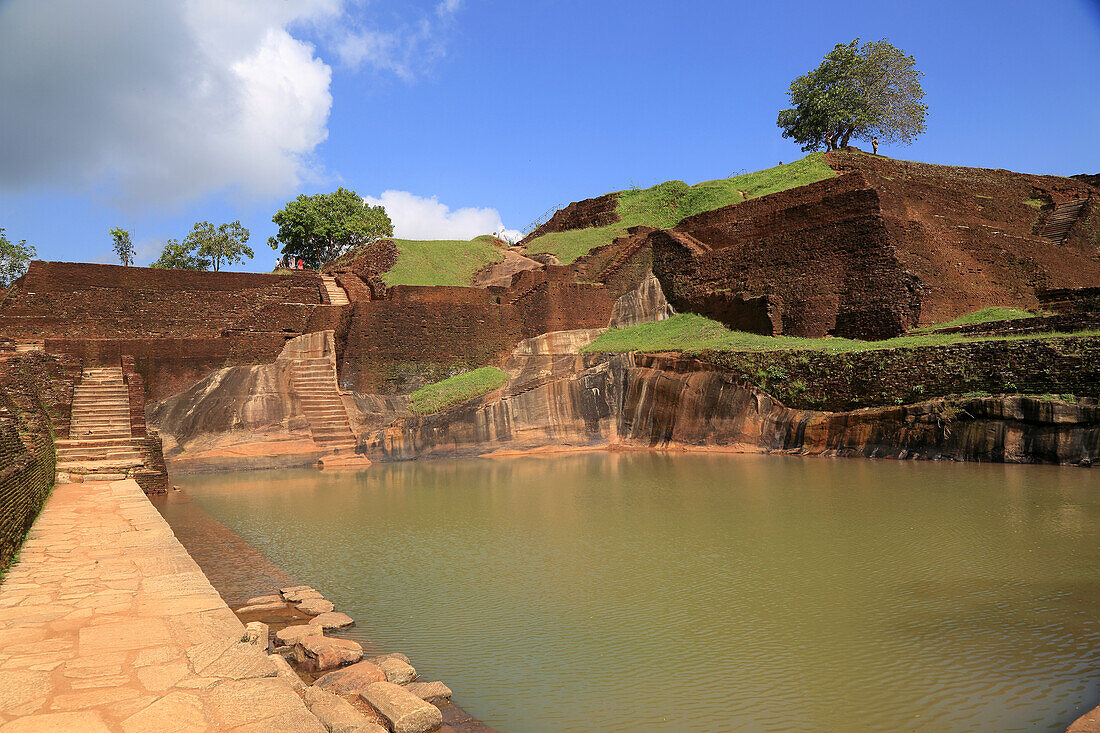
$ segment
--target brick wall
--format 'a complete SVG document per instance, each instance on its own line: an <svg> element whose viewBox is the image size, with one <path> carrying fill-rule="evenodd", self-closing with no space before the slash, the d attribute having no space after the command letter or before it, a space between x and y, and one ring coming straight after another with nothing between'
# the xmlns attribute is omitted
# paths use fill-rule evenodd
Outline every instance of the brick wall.
<svg viewBox="0 0 1100 733"><path fill-rule="evenodd" d="M66 434L71 408L73 384L78 368L72 360L53 358L41 353L31 353L8 359L0 363L0 569L8 565L41 508L54 482L56 463L54 419L64 423Z"/></svg>
<svg viewBox="0 0 1100 733"><path fill-rule="evenodd" d="M346 388L392 394L408 391L466 369L499 362L523 339L548 331L606 327L613 302L604 286L559 281L541 272L521 273L512 289L487 289L467 287L436 287L396 286L389 289L385 300L360 301L352 304L354 309L342 345L338 336L340 383Z"/></svg>
<svg viewBox="0 0 1100 733"><path fill-rule="evenodd" d="M1075 226L1064 243L1056 245L1036 235L1058 202L1092 196L1089 213L1098 210L1096 191L1072 179L911 163L852 153L836 153L826 157L842 176L689 217L671 230L649 234L654 270L674 307L721 319L733 328L761 331L761 313L742 307L748 301L766 296L778 311L783 334L817 337L828 333L863 338L883 338L914 326L942 322L990 305L1038 307L1037 289L1087 287L1100 281L1100 216L1088 215Z"/></svg>
<svg viewBox="0 0 1100 733"><path fill-rule="evenodd" d="M18 294L5 301L0 327L5 335L18 337L139 338L215 336L228 328L271 331L288 330L298 331L309 315L309 306L323 303L321 281L316 273L277 275L196 272L35 261L19 284Z"/></svg>
<svg viewBox="0 0 1100 733"><path fill-rule="evenodd" d="M892 242L879 210L879 197L856 173L690 217L672 230L650 233L654 270L671 302L677 309L699 313L723 321L732 328L769 334L777 324L783 334L812 337L830 334L859 338L881 338L900 333L916 323L920 313L918 291L894 254Z"/></svg>

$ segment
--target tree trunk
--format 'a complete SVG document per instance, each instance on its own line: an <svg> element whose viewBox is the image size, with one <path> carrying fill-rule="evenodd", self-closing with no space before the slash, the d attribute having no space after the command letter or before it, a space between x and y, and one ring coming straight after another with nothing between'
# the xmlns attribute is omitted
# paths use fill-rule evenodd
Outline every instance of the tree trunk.
<svg viewBox="0 0 1100 733"><path fill-rule="evenodd" d="M844 132L840 147L844 148L848 147L850 137L854 131L852 127L847 127Z"/></svg>

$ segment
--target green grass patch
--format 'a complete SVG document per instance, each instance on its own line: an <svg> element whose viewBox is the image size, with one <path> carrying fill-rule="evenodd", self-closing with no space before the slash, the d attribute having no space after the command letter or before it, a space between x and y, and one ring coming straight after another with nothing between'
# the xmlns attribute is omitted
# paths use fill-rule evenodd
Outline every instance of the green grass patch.
<svg viewBox="0 0 1100 733"><path fill-rule="evenodd" d="M429 414L438 412L503 386L508 377L501 369L494 367L483 367L471 371L456 375L417 390L410 395L410 409L416 414Z"/></svg>
<svg viewBox="0 0 1100 733"><path fill-rule="evenodd" d="M398 250L397 264L382 276L386 285L466 286L470 285L476 273L485 266L504 260L504 252L493 236L483 235L468 241L442 240L432 241L394 240Z"/></svg>
<svg viewBox="0 0 1100 733"><path fill-rule="evenodd" d="M609 243L615 238L624 235L627 228L638 225L671 228L687 217L762 196L834 177L836 173L826 164L822 153L813 153L796 162L730 178L703 182L690 186L682 181L668 181L646 189L620 191L617 208L622 221L606 226L546 234L531 241L527 248L530 254L551 253L566 265L597 247Z"/></svg>
<svg viewBox="0 0 1100 733"><path fill-rule="evenodd" d="M782 336L774 337L730 330L720 323L695 314L677 314L670 319L609 330L582 350L587 353L602 353L636 351L641 352L661 352L670 351L696 354L705 351L758 352L785 350L803 350L830 353L844 353L899 348L912 348L938 346L956 343L992 340L1016 340L1048 338L1063 336L1100 336L1100 331L1083 331L1071 333L1044 333L979 337L957 334L913 333L881 341L865 341L842 338L806 338Z"/></svg>
<svg viewBox="0 0 1100 733"><path fill-rule="evenodd" d="M950 321L915 329L913 333L921 333L938 329L983 323L987 323L1025 318L1034 318L1036 314L1029 311L1017 308L996 306L992 306L960 316Z"/></svg>
<svg viewBox="0 0 1100 733"><path fill-rule="evenodd" d="M1041 208L1045 202L1039 199L1028 199L1023 202L1027 205L1036 208Z"/></svg>

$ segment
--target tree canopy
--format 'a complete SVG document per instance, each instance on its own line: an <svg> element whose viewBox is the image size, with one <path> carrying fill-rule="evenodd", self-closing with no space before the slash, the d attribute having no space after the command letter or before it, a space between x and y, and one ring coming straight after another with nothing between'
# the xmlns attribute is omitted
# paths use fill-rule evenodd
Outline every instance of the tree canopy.
<svg viewBox="0 0 1100 733"><path fill-rule="evenodd" d="M195 251L193 247L176 239L169 239L157 260L150 265L150 267L161 269L201 270L210 270L212 262Z"/></svg>
<svg viewBox="0 0 1100 733"><path fill-rule="evenodd" d="M790 85L788 96L792 107L779 112L777 123L786 138L791 138L807 152L824 148L831 150L848 145L850 139L870 140L876 138L885 143L910 144L917 135L925 131L926 106L921 102L925 95L919 80L923 73L915 69L915 61L885 39L860 46L858 38L847 44L838 44L824 58L818 68L795 79Z"/></svg>
<svg viewBox="0 0 1100 733"><path fill-rule="evenodd" d="M331 193L299 196L274 215L273 222L279 226L277 235L268 240L273 249L282 244L281 253L295 259L302 259L311 269L318 269L353 248L393 234L392 222L382 206L369 206L356 192L341 188Z"/></svg>
<svg viewBox="0 0 1100 733"><path fill-rule="evenodd" d="M116 254L124 266L128 266L132 265L134 260L135 250L132 238L132 233L119 227L115 227L109 231L113 241L113 248Z"/></svg>
<svg viewBox="0 0 1100 733"><path fill-rule="evenodd" d="M28 245L24 239L18 242L9 241L4 233L4 228L0 226L0 287L5 287L26 273L30 261L37 255L36 248Z"/></svg>
<svg viewBox="0 0 1100 733"><path fill-rule="evenodd" d="M219 271L223 266L241 262L254 256L253 250L246 244L250 237L250 232L238 221L224 223L216 227L208 221L197 222L183 242L183 246L196 253L196 263L208 262L214 271Z"/></svg>

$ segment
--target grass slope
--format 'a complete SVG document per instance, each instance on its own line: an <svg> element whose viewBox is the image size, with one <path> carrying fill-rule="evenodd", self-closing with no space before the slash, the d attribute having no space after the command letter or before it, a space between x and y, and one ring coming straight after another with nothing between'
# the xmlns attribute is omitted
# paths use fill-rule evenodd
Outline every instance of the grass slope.
<svg viewBox="0 0 1100 733"><path fill-rule="evenodd" d="M527 248L529 253L551 253L566 265L597 247L609 243L616 237L623 236L630 226L644 225L665 228L673 227L686 217L762 196L833 177L837 174L826 164L822 153L813 153L796 162L731 178L702 182L690 187L682 181L669 181L647 189L621 191L617 209L622 221L606 226L546 234L531 241Z"/></svg>
<svg viewBox="0 0 1100 733"><path fill-rule="evenodd" d="M505 255L494 237L484 234L469 241L441 240L434 241L394 240L398 250L397 264L382 277L387 285L469 286L475 274L486 265L502 261Z"/></svg>
<svg viewBox="0 0 1100 733"><path fill-rule="evenodd" d="M885 349L924 347L983 340L1048 338L1070 334L1043 333L1018 335L976 337L963 334L913 333L881 341L864 341L841 338L825 338L817 339L781 336L773 337L730 330L720 323L695 314L679 314L664 321L643 324L607 331L582 350L587 353L600 353L633 351L646 352L676 351L691 354L707 351L741 351L758 352L784 350L809 350L830 353L839 353ZM1097 331L1081 331L1072 335L1099 335Z"/></svg>
<svg viewBox="0 0 1100 733"><path fill-rule="evenodd" d="M494 367L484 367L456 375L436 383L428 385L410 394L410 409L417 414L431 414L448 408L501 387L507 380L507 375L501 369Z"/></svg>
<svg viewBox="0 0 1100 733"><path fill-rule="evenodd" d="M937 329L984 323L1035 317L1035 313L1017 308L992 306L959 317L947 322L915 329L915 333L925 332Z"/></svg>

